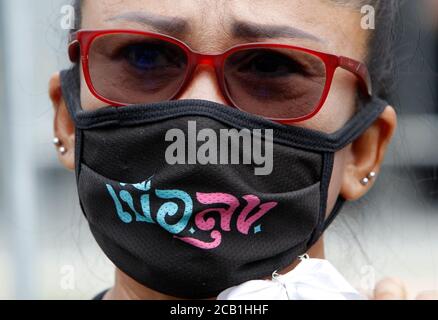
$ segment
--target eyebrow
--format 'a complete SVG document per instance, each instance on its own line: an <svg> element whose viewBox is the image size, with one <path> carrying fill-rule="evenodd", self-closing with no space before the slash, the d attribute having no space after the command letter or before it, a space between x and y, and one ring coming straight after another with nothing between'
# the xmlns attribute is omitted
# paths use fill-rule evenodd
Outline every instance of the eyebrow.
<svg viewBox="0 0 438 320"><path fill-rule="evenodd" d="M244 21L234 20L232 23L231 29L233 37L244 39L268 39L283 38L306 39L318 42L325 42L324 40L312 34L300 29L286 25L277 25L261 24ZM108 19L105 21L129 21L149 26L162 33L175 34L183 34L189 30L189 21L178 17L169 17L143 12L126 12Z"/></svg>
<svg viewBox="0 0 438 320"><path fill-rule="evenodd" d="M271 39L276 38L285 38L306 39L318 42L326 42L318 37L314 35L303 30L286 25L271 25L261 24L239 21L235 20L232 25L232 32L235 37L249 39L256 39L267 38Z"/></svg>
<svg viewBox="0 0 438 320"><path fill-rule="evenodd" d="M148 12L127 12L116 16L106 19L106 21L128 21L150 26L159 32L164 33L177 34L181 34L187 31L189 26L188 21L177 17L169 17L147 13Z"/></svg>

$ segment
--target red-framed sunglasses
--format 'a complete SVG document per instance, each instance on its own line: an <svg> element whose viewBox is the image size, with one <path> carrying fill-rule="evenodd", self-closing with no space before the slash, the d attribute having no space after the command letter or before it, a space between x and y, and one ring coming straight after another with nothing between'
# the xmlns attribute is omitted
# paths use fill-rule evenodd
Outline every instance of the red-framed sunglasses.
<svg viewBox="0 0 438 320"><path fill-rule="evenodd" d="M367 95L371 95L371 80L366 66L362 63L346 57L329 54L291 45L268 43L249 43L235 46L220 54L203 54L192 50L189 46L175 38L161 34L132 30L81 30L70 35L69 54L71 62L77 62L81 59L85 81L92 94L100 100L113 106L123 106L137 104L159 102L178 98L190 82L194 72L199 65L206 65L215 69L218 83L229 104L243 111L281 122L296 122L306 120L318 113L327 98L336 69L341 68L349 71L358 77L360 89Z"/></svg>

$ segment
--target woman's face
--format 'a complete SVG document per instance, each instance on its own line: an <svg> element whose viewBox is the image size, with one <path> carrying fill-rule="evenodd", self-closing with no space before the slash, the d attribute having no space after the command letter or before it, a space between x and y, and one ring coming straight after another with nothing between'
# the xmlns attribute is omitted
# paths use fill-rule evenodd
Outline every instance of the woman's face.
<svg viewBox="0 0 438 320"><path fill-rule="evenodd" d="M204 53L218 53L238 44L251 42L268 41L300 46L321 51L350 57L360 61L365 60L368 32L360 28L360 10L334 4L334 0L276 0L272 1L252 0L187 0L177 1L129 0L123 1L111 0L84 1L82 28L91 29L127 28L167 34L183 41L196 51ZM329 98L321 112L311 120L298 124L303 126L329 132L339 129L351 116L354 111L356 92L355 77L347 71L338 70ZM228 104L219 89L213 69L200 66L190 85L179 99L203 99ZM83 81L81 94L83 107L89 109L97 108L106 105L91 94ZM282 35L269 37L264 30L268 25L270 29L283 29Z"/></svg>
<svg viewBox="0 0 438 320"><path fill-rule="evenodd" d="M253 42L273 42L294 45L347 57L365 62L366 58L369 38L375 31L362 29L360 9L353 0L343 5L337 0L162 0L112 0L90 1L84 0L82 10L82 29L135 29L166 34L183 41L194 50L204 53L220 53L237 44ZM388 107L373 127L354 143L336 154L333 174L329 190L327 212L331 211L339 194L348 200L354 200L364 195L371 185L364 186L359 182L371 171L378 171L388 143L396 126L396 117L393 109ZM329 133L341 128L351 117L356 110L357 83L354 75L338 68L327 101L319 113L311 119L293 124ZM226 100L220 91L213 68L201 66L196 71L191 82L180 96L179 99L202 99L227 104ZM61 115L55 119L55 132L57 136L64 137L68 152L60 156L61 161L72 170L74 162L74 135L71 129L74 125L62 123L71 120ZM81 102L84 109L93 109L105 106L105 104L93 96L86 85L81 74ZM51 95L55 105L59 105L56 100L56 89L60 85L55 79L51 84Z"/></svg>

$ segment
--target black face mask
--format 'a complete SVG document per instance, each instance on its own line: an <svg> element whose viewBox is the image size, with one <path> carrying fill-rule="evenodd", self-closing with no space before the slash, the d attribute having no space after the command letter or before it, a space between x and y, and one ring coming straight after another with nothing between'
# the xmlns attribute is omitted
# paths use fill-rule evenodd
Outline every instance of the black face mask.
<svg viewBox="0 0 438 320"><path fill-rule="evenodd" d="M331 135L294 126L283 125L212 102L199 100L186 100L122 107L107 107L92 111L83 111L80 104L78 71L61 72L62 90L76 127L76 172L80 203L95 238L102 249L118 268L140 283L159 292L177 297L199 299L215 297L223 290L249 280L264 278L290 265L314 244L342 207L343 199L339 198L329 217L325 219L328 188L332 173L335 152L345 147L361 135L375 121L385 108L386 103L376 98L362 104L358 112L344 128ZM254 165L218 165L206 164L168 165L164 156L169 143L165 141L166 131L177 128L187 132L188 121L195 121L199 130L207 128L217 132L222 129L273 129L273 170L270 175L258 176L254 174Z"/></svg>

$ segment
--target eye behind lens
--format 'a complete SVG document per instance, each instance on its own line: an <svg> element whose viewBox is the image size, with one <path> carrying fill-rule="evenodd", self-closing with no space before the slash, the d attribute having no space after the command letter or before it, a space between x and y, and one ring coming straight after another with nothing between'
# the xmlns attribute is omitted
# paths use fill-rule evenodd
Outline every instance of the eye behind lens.
<svg viewBox="0 0 438 320"><path fill-rule="evenodd" d="M177 93L183 82L187 73L188 57L185 51L175 44L150 37L127 34L112 34L98 37L90 47L89 58L89 72L91 83L99 96L111 101L116 101L123 104L150 103L171 99Z"/></svg>
<svg viewBox="0 0 438 320"><path fill-rule="evenodd" d="M250 50L239 52L230 57L228 62L229 66L237 72L244 73L250 73L257 76L264 77L285 77L297 74L305 74L306 72L305 67L298 61L284 53L273 50Z"/></svg>
<svg viewBox="0 0 438 320"><path fill-rule="evenodd" d="M123 48L121 52L122 57L131 65L136 68L146 71L158 69L171 68L181 68L186 64L184 56L184 53L180 52L174 48L170 48L159 44L141 43L137 44L132 44Z"/></svg>

